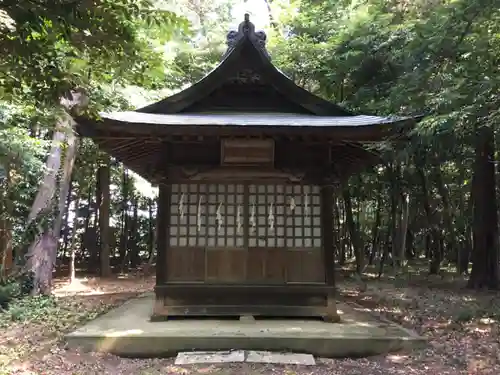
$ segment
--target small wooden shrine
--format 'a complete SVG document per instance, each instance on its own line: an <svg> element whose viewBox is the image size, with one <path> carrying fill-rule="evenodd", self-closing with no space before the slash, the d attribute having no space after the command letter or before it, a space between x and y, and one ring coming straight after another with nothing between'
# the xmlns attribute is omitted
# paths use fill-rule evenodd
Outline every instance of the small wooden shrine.
<svg viewBox="0 0 500 375"><path fill-rule="evenodd" d="M322 317L329 322L338 320L335 302L333 231L333 208L334 186L353 173L376 160L376 155L365 148L366 143L376 142L406 133L419 119L356 115L299 87L272 64L265 47L266 34L256 31L246 15L238 30L229 32L227 40L228 48L220 64L202 80L179 93L135 111L102 114L102 120L78 119L80 134L91 138L105 151L134 171L159 187L159 199L157 223L156 301L152 319L160 319L175 316L203 316L240 315Z"/></svg>

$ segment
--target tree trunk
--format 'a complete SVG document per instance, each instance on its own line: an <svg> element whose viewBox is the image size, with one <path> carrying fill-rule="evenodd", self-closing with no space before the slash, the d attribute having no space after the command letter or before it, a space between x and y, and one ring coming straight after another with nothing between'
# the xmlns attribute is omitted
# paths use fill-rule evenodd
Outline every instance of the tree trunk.
<svg viewBox="0 0 500 375"><path fill-rule="evenodd" d="M68 192L66 199L65 207L64 224L63 229L64 227L63 234L64 232L63 238L63 242L64 246L63 251L63 255L64 259L67 259L68 252L69 238L69 213L73 188L73 180L70 180L70 184Z"/></svg>
<svg viewBox="0 0 500 375"><path fill-rule="evenodd" d="M58 212L53 228L53 233L57 241L59 241L63 219L65 214L66 202L70 186L75 158L77 153L78 141L74 134L68 134L68 145L63 166L63 172L59 188L59 193Z"/></svg>
<svg viewBox="0 0 500 375"><path fill-rule="evenodd" d="M390 254L392 257L392 262L393 268L397 268L395 263L398 256L398 252L400 239L398 236L398 212L399 202L401 197L400 184L399 177L400 179L400 169L399 165L393 167L389 167L387 170L390 183L391 207L390 223L391 239L391 249Z"/></svg>
<svg viewBox="0 0 500 375"><path fill-rule="evenodd" d="M0 280L4 279L13 266L13 257L12 234L12 225L11 221L13 205L10 196L10 166L8 162L5 165L5 175L0 187L0 196L1 200L0 205L0 274Z"/></svg>
<svg viewBox="0 0 500 375"><path fill-rule="evenodd" d="M40 215L40 214L50 210L52 204L52 200L56 190L57 176L61 162L61 146L65 138L65 133L68 129L70 124L68 119L61 119L58 125L58 130L54 133L51 150L46 162L46 172L41 183L28 217L26 226L28 225Z"/></svg>
<svg viewBox="0 0 500 375"><path fill-rule="evenodd" d="M498 214L497 209L496 194L494 146L494 137L493 130L488 127L482 127L477 130L475 149L475 156L473 186L472 192L474 205L473 210L473 225L474 231L473 250L472 254L473 264L471 273L468 284L469 288L484 288L497 289L499 286L499 257L498 234Z"/></svg>
<svg viewBox="0 0 500 375"><path fill-rule="evenodd" d="M448 190L444 184L441 172L438 168L435 174L436 184L438 192L441 196L443 204L443 219L446 229L447 235L447 241L449 244L449 250L446 254L446 258L450 261L456 264L458 263L456 248L456 233L455 228L453 224L452 212L452 208L450 202Z"/></svg>
<svg viewBox="0 0 500 375"><path fill-rule="evenodd" d="M70 283L73 283L76 279L76 273L75 260L76 256L77 234L78 226L79 222L78 221L79 217L78 215L80 199L80 195L78 191L76 193L76 198L74 204L74 211L75 215L74 215L72 232L71 239L70 252L69 275L70 279Z"/></svg>
<svg viewBox="0 0 500 375"><path fill-rule="evenodd" d="M408 229L407 231L406 240L406 258L409 259L413 259L415 258L414 239L414 235L412 231L413 230Z"/></svg>
<svg viewBox="0 0 500 375"><path fill-rule="evenodd" d="M98 175L100 195L99 218L100 246L100 273L102 277L107 277L111 276L110 257L110 243L109 245L110 237L109 223L110 205L110 160L108 155L104 155L104 163L98 168Z"/></svg>
<svg viewBox="0 0 500 375"><path fill-rule="evenodd" d="M148 248L149 246L148 264L151 265L153 261L154 252L155 244L155 233L153 220L153 203L154 201L151 197L148 201L149 220L148 221Z"/></svg>
<svg viewBox="0 0 500 375"><path fill-rule="evenodd" d="M464 240L460 250L459 257L458 267L457 271L461 274L468 275L469 273L469 269L470 255L472 251L473 245L473 231L472 224L468 221L466 221L463 226ZM474 174L472 177L472 182L470 185L471 192L469 198L466 203L463 211L462 215L464 219L468 217L473 218L473 206L474 208L473 195L474 195L473 190L475 186L474 179L475 181ZM460 198L463 200L463 197Z"/></svg>
<svg viewBox="0 0 500 375"><path fill-rule="evenodd" d="M82 252L84 252L89 249L88 242L87 244L86 238L89 231L92 213L92 208L91 210L92 202L92 196L93 192L92 185L90 182L88 187L87 202L87 207L85 220L84 225L84 232L82 244Z"/></svg>
<svg viewBox="0 0 500 375"><path fill-rule="evenodd" d="M371 250L368 263L372 265L374 261L375 255L377 252L378 247L379 229L381 221L381 211L382 193L383 192L379 191L377 196L377 200L375 216L374 224L372 230L372 239Z"/></svg>
<svg viewBox="0 0 500 375"><path fill-rule="evenodd" d="M137 194L134 194L133 201L133 215L131 224L130 229L130 238L132 239L130 255L130 265L132 269L135 269L140 263L139 250L140 252L139 243L138 232L139 228L138 217L138 212L139 198Z"/></svg>
<svg viewBox="0 0 500 375"><path fill-rule="evenodd" d="M386 240L384 246L384 248L381 259L380 258L379 269L378 278L380 279L384 271L384 267L390 252L390 247L391 245L389 241L391 234L390 230L387 230L386 235Z"/></svg>
<svg viewBox="0 0 500 375"><path fill-rule="evenodd" d="M122 209L122 229L119 246L120 262L121 266L120 266L122 273L124 270L128 249L129 220L128 210L129 188L128 183L129 185L128 173L127 169L123 168L122 189L122 201L121 205Z"/></svg>
<svg viewBox="0 0 500 375"><path fill-rule="evenodd" d="M420 178L421 185L423 196L423 201L424 211L425 211L430 232L427 238L427 245L426 247L430 253L431 260L429 266L429 274L438 274L439 272L442 260L442 252L439 244L440 242L440 234L436 226L435 220L432 213L430 202L428 187L427 178L421 164L417 169L417 173Z"/></svg>
<svg viewBox="0 0 500 375"><path fill-rule="evenodd" d="M88 183L87 190L88 188L87 203L87 214L85 220L85 226L83 240L83 253L86 248L88 255L88 269L91 273L95 273L95 270L100 267L100 248L97 227L98 229L98 216L101 203L100 189L98 187L98 166L93 162L88 174L90 174L85 182ZM94 198L96 203L94 206Z"/></svg>
<svg viewBox="0 0 500 375"><path fill-rule="evenodd" d="M52 230L48 230L38 226L33 240L26 255L26 269L32 273L33 277L33 287L31 291L31 295L35 295L42 294L47 295L51 294L53 270L56 262L57 254L57 239L54 235ZM27 228L42 214L49 212L52 208L53 199L57 183L57 176L61 162L61 145L65 138L66 132L70 131L71 119L66 114L65 117L60 119L53 137L51 150L46 162L47 169L35 198L26 223Z"/></svg>
<svg viewBox="0 0 500 375"><path fill-rule="evenodd" d="M401 218L398 237L399 238L398 243L399 248L398 251L398 260L400 263L400 267L404 266L405 255L406 249L406 242L408 229L409 217L409 195L405 194L402 200L402 207Z"/></svg>
<svg viewBox="0 0 500 375"><path fill-rule="evenodd" d="M345 187L342 192L344 202L345 206L346 216L346 221L349 232L354 253L356 261L356 270L358 274L363 272L364 266L364 255L362 250L358 231L354 221L352 209L352 204L350 192L349 187Z"/></svg>
<svg viewBox="0 0 500 375"><path fill-rule="evenodd" d="M340 208L340 200L335 198L334 211L334 215L337 219L336 221L338 224L338 233L337 240L338 244L339 260L339 265L343 266L345 264L346 258L345 242L344 227L340 225L340 221L345 223L345 220L342 220L342 212Z"/></svg>

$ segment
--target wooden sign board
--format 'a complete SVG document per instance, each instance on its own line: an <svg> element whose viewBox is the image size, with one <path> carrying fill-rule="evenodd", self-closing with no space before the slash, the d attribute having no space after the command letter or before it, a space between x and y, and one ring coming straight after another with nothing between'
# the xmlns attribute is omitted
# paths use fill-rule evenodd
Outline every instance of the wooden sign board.
<svg viewBox="0 0 500 375"><path fill-rule="evenodd" d="M272 166L274 163L274 140L270 139L223 139L221 142L221 165L261 165Z"/></svg>

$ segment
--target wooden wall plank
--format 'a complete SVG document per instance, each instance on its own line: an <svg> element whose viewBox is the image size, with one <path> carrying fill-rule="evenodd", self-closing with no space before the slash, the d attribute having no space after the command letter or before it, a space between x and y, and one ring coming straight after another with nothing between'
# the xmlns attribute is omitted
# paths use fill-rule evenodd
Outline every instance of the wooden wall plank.
<svg viewBox="0 0 500 375"><path fill-rule="evenodd" d="M247 267L247 280L251 282L262 282L264 279L266 263L266 248L248 248Z"/></svg>
<svg viewBox="0 0 500 375"><path fill-rule="evenodd" d="M266 252L266 263L265 272L264 276L266 281L270 283L286 283L286 252L284 248L268 248Z"/></svg>
<svg viewBox="0 0 500 375"><path fill-rule="evenodd" d="M247 254L246 250L240 249L210 248L206 250L206 281L213 282L241 282L245 281L246 275L246 258Z"/></svg>
<svg viewBox="0 0 500 375"><path fill-rule="evenodd" d="M287 273L287 282L303 282L307 283L314 282L320 282L324 281L324 270L322 252L320 249L302 249L298 250L291 250L287 251L286 259Z"/></svg>
<svg viewBox="0 0 500 375"><path fill-rule="evenodd" d="M284 284L286 280L286 248L263 248L253 247L248 249L247 280L251 282L264 283L270 283L268 284L279 283Z"/></svg>
<svg viewBox="0 0 500 375"><path fill-rule="evenodd" d="M205 281L205 249L201 247L170 247L167 258L167 269L168 281L190 281L194 282Z"/></svg>

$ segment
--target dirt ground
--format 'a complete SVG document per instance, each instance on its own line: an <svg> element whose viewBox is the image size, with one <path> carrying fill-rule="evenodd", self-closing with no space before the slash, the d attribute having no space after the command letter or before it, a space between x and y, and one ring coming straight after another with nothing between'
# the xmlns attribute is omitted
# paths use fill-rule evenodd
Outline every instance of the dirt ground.
<svg viewBox="0 0 500 375"><path fill-rule="evenodd" d="M168 374L199 375L203 374L226 375L380 375L451 375L500 374L500 337L497 319L500 315L500 295L465 291L453 285L435 287L431 285L395 287L393 282L370 282L366 291L360 292L355 283L343 282L340 287L343 298L350 299L428 337L430 345L427 349L404 355L394 354L363 359L347 359L339 360L319 359L317 366L309 367L241 364L225 365L175 366L172 359L157 359L145 360L127 359L94 353L83 353L65 348L61 336L84 322L141 293L152 290L154 278L136 276L110 279L83 279L72 285L62 278L57 280L55 291L55 304L48 306L40 304L40 314L0 325L0 375L29 374L79 375L96 374L130 374L139 375Z"/></svg>

